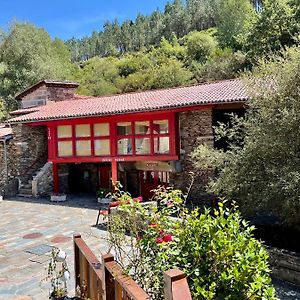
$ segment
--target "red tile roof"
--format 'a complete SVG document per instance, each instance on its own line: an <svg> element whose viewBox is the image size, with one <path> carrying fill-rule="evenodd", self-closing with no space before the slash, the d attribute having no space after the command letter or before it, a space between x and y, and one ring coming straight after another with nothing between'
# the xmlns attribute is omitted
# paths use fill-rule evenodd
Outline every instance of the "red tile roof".
<svg viewBox="0 0 300 300"><path fill-rule="evenodd" d="M9 112L9 113L11 116L15 116L24 115L32 112L39 111L39 107L34 107L32 108L20 109Z"/></svg>
<svg viewBox="0 0 300 300"><path fill-rule="evenodd" d="M6 136L11 135L13 134L12 130L13 129L9 127L5 127L3 124L0 124L0 139L5 137Z"/></svg>
<svg viewBox="0 0 300 300"><path fill-rule="evenodd" d="M242 102L248 99L248 95L245 86L241 80L238 79L234 80L228 80L212 83L194 86L165 89L131 93L100 97L83 97L81 100L79 96L64 101L60 101L39 107L37 111L8 120L12 123L42 121L61 119L76 118L92 116L96 116L111 115L138 112L164 110L181 107L199 106L203 105Z"/></svg>

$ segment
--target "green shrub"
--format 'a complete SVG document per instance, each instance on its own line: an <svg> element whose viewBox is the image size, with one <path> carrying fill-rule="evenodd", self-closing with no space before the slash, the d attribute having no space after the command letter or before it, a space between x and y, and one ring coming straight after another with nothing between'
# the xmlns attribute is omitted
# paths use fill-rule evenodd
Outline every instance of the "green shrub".
<svg viewBox="0 0 300 300"><path fill-rule="evenodd" d="M186 40L187 53L190 58L197 61L204 62L211 56L213 55L217 47L217 43L216 41L210 34L202 32L191 32L191 33L187 35Z"/></svg>
<svg viewBox="0 0 300 300"><path fill-rule="evenodd" d="M163 299L163 272L172 268L178 268L186 272L193 299L276 299L274 289L271 284L267 260L268 256L267 252L259 241L255 240L252 234L254 229L241 219L236 207L228 208L223 208L223 202L220 202L217 210L200 213L197 208L189 213L184 204L185 197L177 190L160 188L156 193L157 208L153 207L147 209L140 204L130 201L121 206L122 214L109 217L109 240L121 264L134 279L151 295L151 299Z"/></svg>
<svg viewBox="0 0 300 300"><path fill-rule="evenodd" d="M204 214L200 214L198 210L194 210L185 220L185 226L178 226L176 233L179 241L177 247L179 254L177 259L178 267L188 275L189 282L193 295L197 299L274 299L274 289L270 286L271 281L268 273L269 271L267 262L268 256L267 251L262 247L261 243L253 238L252 233L254 228L249 226L246 222L242 220L236 209L223 209L223 203L219 203L219 210L214 211L213 217L207 209Z"/></svg>
<svg viewBox="0 0 300 300"><path fill-rule="evenodd" d="M209 80L221 80L234 78L238 76L240 72L246 68L246 57L241 51L234 52L230 49L218 49L215 54L211 57L204 63L195 62L195 61L190 64L190 69L193 73L195 78L196 78L197 82L205 82Z"/></svg>

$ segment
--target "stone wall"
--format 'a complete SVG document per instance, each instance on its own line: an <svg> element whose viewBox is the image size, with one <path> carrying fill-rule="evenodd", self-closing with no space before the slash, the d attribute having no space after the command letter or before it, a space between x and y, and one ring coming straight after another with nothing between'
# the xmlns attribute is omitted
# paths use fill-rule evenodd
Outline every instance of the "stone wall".
<svg viewBox="0 0 300 300"><path fill-rule="evenodd" d="M77 88L71 87L53 87L49 86L48 88L47 86L48 91L47 93L48 97L48 101L61 101L66 100L73 97Z"/></svg>
<svg viewBox="0 0 300 300"><path fill-rule="evenodd" d="M195 202L206 204L211 204L210 202L211 197L205 192L204 185L208 182L208 178L213 175L213 170L205 170L199 171L195 170L191 156L192 151L201 144L205 144L213 146L214 141L212 123L212 110L199 110L197 111L193 111L183 112L179 114L180 138L180 156L181 160L182 172L174 173L170 173L170 183L176 187L186 192L191 181L190 171L194 173L194 182L189 193L189 200Z"/></svg>
<svg viewBox="0 0 300 300"><path fill-rule="evenodd" d="M18 184L14 179L15 177L18 173L18 165L16 162L15 157L13 154L17 152L17 147L13 140L6 141L7 162L5 163L5 153L4 146L3 142L0 142L0 195L11 195L15 194L18 188ZM6 163L7 163L7 173L9 174L6 174Z"/></svg>
<svg viewBox="0 0 300 300"><path fill-rule="evenodd" d="M269 253L269 263L271 267L271 273L273 276L282 280L288 281L296 285L300 285L300 255L296 253L285 250L265 246Z"/></svg>
<svg viewBox="0 0 300 300"><path fill-rule="evenodd" d="M8 178L8 182L14 181L17 177L22 184L27 183L38 170L46 163L48 155L47 152L47 141L46 126L31 127L26 125L18 124L12 126L13 132L13 139L7 142L7 156ZM4 190L7 183L5 173L4 152L3 143L0 143L0 171L1 175L0 182L0 191Z"/></svg>
<svg viewBox="0 0 300 300"><path fill-rule="evenodd" d="M77 88L76 87L60 86L47 86L44 84L42 85L26 95L22 98L23 108L27 101L28 102L34 100L44 100L46 105L48 101L62 101L73 97ZM40 104L38 105L42 105L44 104Z"/></svg>
<svg viewBox="0 0 300 300"><path fill-rule="evenodd" d="M32 176L47 162L48 156L47 127L43 126L39 126L35 127L21 124L13 125L14 141L17 147L17 151L14 155L18 164L19 174L18 174L22 183L26 183L28 180L32 179Z"/></svg>
<svg viewBox="0 0 300 300"><path fill-rule="evenodd" d="M70 164L59 164L58 166L59 184L59 192L63 194L68 194L69 192L69 180L70 168Z"/></svg>
<svg viewBox="0 0 300 300"><path fill-rule="evenodd" d="M46 85L43 85L29 93L23 97L22 96L22 101L30 100L34 100L41 99L47 100L48 96L47 88Z"/></svg>
<svg viewBox="0 0 300 300"><path fill-rule="evenodd" d="M53 169L52 162L47 162L41 169L33 179L32 184L32 194L34 197L43 196L50 196L53 190Z"/></svg>

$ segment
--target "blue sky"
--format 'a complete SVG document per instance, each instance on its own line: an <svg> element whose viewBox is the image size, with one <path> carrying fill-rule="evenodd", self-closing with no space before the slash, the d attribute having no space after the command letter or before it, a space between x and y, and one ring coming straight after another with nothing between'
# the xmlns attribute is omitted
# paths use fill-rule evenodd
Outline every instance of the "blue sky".
<svg viewBox="0 0 300 300"><path fill-rule="evenodd" d="M52 37L59 37L63 39L67 39L73 37L81 37L85 35L89 35L93 30L101 30L104 23L108 20L113 20L116 18L121 21L128 19L134 19L138 13L149 14L157 8L162 9L167 2L167 0L101 0L53 0L49 1L41 0L1 0L0 17L0 28L6 30L12 20L24 21L28 21L40 27L44 27Z"/></svg>

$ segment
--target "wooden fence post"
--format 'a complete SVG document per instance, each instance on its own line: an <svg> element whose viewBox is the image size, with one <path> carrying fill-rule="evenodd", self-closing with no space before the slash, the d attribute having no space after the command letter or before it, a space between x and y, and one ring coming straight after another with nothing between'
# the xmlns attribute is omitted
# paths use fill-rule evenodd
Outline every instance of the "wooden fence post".
<svg viewBox="0 0 300 300"><path fill-rule="evenodd" d="M181 271L177 269L172 269L164 273L164 290L165 300L192 300L191 294L189 288L186 278L186 275Z"/></svg>
<svg viewBox="0 0 300 300"><path fill-rule="evenodd" d="M79 254L79 249L75 241L77 240L75 239L80 239L81 237L81 235L79 234L75 234L73 235L74 253L74 262L75 286L75 291L77 288L77 286L80 286L80 261L79 257L80 253Z"/></svg>
<svg viewBox="0 0 300 300"><path fill-rule="evenodd" d="M105 266L105 263L109 262L114 261L114 257L111 253L107 253L107 254L102 255L103 274L103 282L104 286L103 289L105 294L105 298L103 299L115 299L115 287L114 278L110 272L109 273Z"/></svg>

